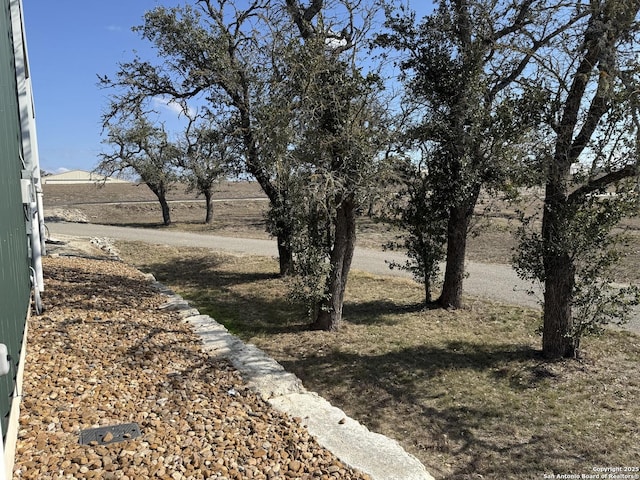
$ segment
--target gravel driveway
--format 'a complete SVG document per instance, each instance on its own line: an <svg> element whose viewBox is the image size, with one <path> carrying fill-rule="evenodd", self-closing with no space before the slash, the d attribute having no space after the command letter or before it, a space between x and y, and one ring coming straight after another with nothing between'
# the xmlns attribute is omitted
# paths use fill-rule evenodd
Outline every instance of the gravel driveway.
<svg viewBox="0 0 640 480"><path fill-rule="evenodd" d="M106 237L117 240L139 241L151 244L206 248L229 253L268 256L277 257L277 248L275 240L266 240L226 237L186 232L74 223L48 223L51 236ZM514 270L509 265L476 263L467 261L467 277L464 285L466 294L504 303L539 308L542 293L541 289L519 279ZM403 261L406 257L394 252L382 252L370 249L356 248L353 263L353 268L375 274L410 277L407 272L389 269L386 262L390 260ZM625 328L640 335L640 309L636 309L632 318ZM526 292L532 290L536 293L531 295Z"/></svg>

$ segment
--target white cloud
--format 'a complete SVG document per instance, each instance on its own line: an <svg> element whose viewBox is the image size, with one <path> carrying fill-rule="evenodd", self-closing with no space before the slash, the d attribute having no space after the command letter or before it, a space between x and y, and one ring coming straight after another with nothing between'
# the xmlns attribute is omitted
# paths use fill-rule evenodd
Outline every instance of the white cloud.
<svg viewBox="0 0 640 480"><path fill-rule="evenodd" d="M325 43L328 48L333 50L341 47L345 47L348 43L346 39L342 38L325 38Z"/></svg>
<svg viewBox="0 0 640 480"><path fill-rule="evenodd" d="M56 174L65 173L71 171L69 168L61 167L60 167L54 170L55 175Z"/></svg>
<svg viewBox="0 0 640 480"><path fill-rule="evenodd" d="M124 29L120 26L116 25L108 25L106 28L107 31L114 32L119 32L123 30Z"/></svg>
<svg viewBox="0 0 640 480"><path fill-rule="evenodd" d="M161 96L157 96L153 97L153 107L158 107L164 110L175 114L180 115L184 114L183 106L177 102L169 98ZM196 113L188 106L188 113L192 114Z"/></svg>

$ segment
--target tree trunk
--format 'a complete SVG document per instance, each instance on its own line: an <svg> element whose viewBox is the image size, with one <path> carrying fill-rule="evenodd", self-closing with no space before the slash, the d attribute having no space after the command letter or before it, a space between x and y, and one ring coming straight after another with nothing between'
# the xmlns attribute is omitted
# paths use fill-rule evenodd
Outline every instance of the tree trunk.
<svg viewBox="0 0 640 480"><path fill-rule="evenodd" d="M569 173L569 168L563 169L555 166L546 188L545 196L542 231L544 272L545 272L544 284L543 331L543 356L548 359L573 358L577 355L578 340L573 331L572 304L575 281L575 267L566 243L561 234L567 229L568 214L566 179Z"/></svg>
<svg viewBox="0 0 640 480"><path fill-rule="evenodd" d="M159 197L159 201L161 206L163 219L163 224L168 227L171 223L170 212L170 208L165 196L164 194L160 196Z"/></svg>
<svg viewBox="0 0 640 480"><path fill-rule="evenodd" d="M267 170L263 165L251 121L249 98L245 91L245 95L237 95L232 99L239 111L243 133L243 141L246 151L247 170L256 180L269 199L272 208L276 208L283 204L283 197L288 195L287 186L277 188ZM283 215L279 221L276 234L279 256L280 276L290 275L294 271L293 252L291 245L293 232L290 226L284 225L288 219Z"/></svg>
<svg viewBox="0 0 640 480"><path fill-rule="evenodd" d="M249 163L249 171L255 177L262 189L269 199L271 207L279 211L275 226L276 232L270 231L269 233L276 235L279 258L279 272L281 276L286 276L294 273L294 267L292 243L293 230L289 222L291 219L290 215L283 213L286 203L285 199L288 195L288 190L277 189L271 181L268 175L254 165ZM254 154L257 159L257 153Z"/></svg>
<svg viewBox="0 0 640 480"><path fill-rule="evenodd" d="M449 215L447 230L447 243L446 262L443 287L438 303L445 308L462 308L462 303L463 283L464 279L467 237L468 230L480 189L479 184L470 197L464 202L451 208Z"/></svg>
<svg viewBox="0 0 640 480"><path fill-rule="evenodd" d="M155 184L145 183L154 194L157 198L160 204L162 212L163 222L164 226L169 226L171 223L170 212L170 208L166 198L166 194L167 188L162 184Z"/></svg>
<svg viewBox="0 0 640 480"><path fill-rule="evenodd" d="M287 202L282 198L287 196L289 191L276 190L272 183L263 176L258 176L252 172L257 179L262 189L269 199L271 207L278 211L278 217L275 221L275 233L269 229L269 233L276 235L279 258L279 272L281 276L286 276L292 274L295 268L293 257L292 241L293 231L290 223L291 215L284 214Z"/></svg>
<svg viewBox="0 0 640 480"><path fill-rule="evenodd" d="M212 191L209 189L205 189L203 193L204 193L205 200L206 204L206 209L205 224L211 224L213 220L213 210Z"/></svg>
<svg viewBox="0 0 640 480"><path fill-rule="evenodd" d="M293 252L291 245L291 233L287 231L280 231L277 236L277 241L279 257L279 265L280 275L283 276L291 275L294 271Z"/></svg>
<svg viewBox="0 0 640 480"><path fill-rule="evenodd" d="M543 356L548 359L575 358L578 352L578 340L573 333L572 303L574 283L574 269L570 257L566 255L557 255L552 259L547 259L545 286L544 297L544 314L543 339L542 343L543 349Z"/></svg>
<svg viewBox="0 0 640 480"><path fill-rule="evenodd" d="M331 271L327 288L327 298L317 310L315 320L311 327L316 330L337 331L341 322L344 299L344 295L355 246L356 234L356 206L353 197L342 201L336 212L335 237L330 259Z"/></svg>
<svg viewBox="0 0 640 480"><path fill-rule="evenodd" d="M425 307L429 305L432 301L431 282L431 281L430 277L425 277L424 281L425 301Z"/></svg>
<svg viewBox="0 0 640 480"><path fill-rule="evenodd" d="M278 248L280 276L287 276L293 274L295 271L292 242L293 234L293 226L292 221L293 215L290 204L286 199L289 191L278 191L273 194L273 198L270 197L271 201L271 207L277 214L275 220L275 231L271 231L273 228L268 228L270 234L275 234Z"/></svg>

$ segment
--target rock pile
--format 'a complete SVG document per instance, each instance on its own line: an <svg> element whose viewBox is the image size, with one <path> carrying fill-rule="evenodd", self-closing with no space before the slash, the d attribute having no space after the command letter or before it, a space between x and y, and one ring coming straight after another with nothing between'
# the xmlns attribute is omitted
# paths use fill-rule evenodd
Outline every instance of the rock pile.
<svg viewBox="0 0 640 480"><path fill-rule="evenodd" d="M95 237L90 240L90 244L99 249L109 256L112 260L119 260L120 253L113 243L112 239L106 238Z"/></svg>
<svg viewBox="0 0 640 480"><path fill-rule="evenodd" d="M22 408L14 474L15 479L91 478L133 480L155 478L170 480L193 479L365 479L370 478L346 467L329 452L318 445L299 421L278 413L244 384L237 371L225 361L211 358L202 351L199 339L176 313L158 309L165 301L139 272L119 262L60 257L45 259L46 284L45 315L30 319ZM142 436L120 442L79 444L80 432L88 428L138 423Z"/></svg>
<svg viewBox="0 0 640 480"><path fill-rule="evenodd" d="M44 216L45 221L50 222L67 222L84 223L88 223L89 221L86 215L82 211L77 209L61 208L50 208L45 209Z"/></svg>

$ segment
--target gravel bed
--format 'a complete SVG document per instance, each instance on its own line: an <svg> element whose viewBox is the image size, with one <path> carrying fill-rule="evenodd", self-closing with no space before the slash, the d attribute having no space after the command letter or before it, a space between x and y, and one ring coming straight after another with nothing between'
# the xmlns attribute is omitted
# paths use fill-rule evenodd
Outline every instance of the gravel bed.
<svg viewBox="0 0 640 480"><path fill-rule="evenodd" d="M239 374L227 362L209 358L202 350L199 339L176 313L159 310L166 298L156 292L140 272L120 262L69 257L45 258L45 314L30 319L19 432L14 469L14 479L169 479L366 479L370 478L345 466L311 437L299 419L293 419L277 412L244 384ZM110 443L110 433L101 439L108 443L79 444L80 432L90 428L126 424L138 423L141 437Z"/></svg>

